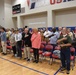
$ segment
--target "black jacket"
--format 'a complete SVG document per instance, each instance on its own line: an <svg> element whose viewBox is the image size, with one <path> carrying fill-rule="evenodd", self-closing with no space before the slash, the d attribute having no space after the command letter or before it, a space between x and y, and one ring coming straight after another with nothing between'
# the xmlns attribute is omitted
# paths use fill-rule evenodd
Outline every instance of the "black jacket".
<svg viewBox="0 0 76 75"><path fill-rule="evenodd" d="M27 33L22 33L22 40L24 41L24 45L28 47L31 47L31 36L33 36L29 33L25 34ZM29 35L26 37L24 36Z"/></svg>

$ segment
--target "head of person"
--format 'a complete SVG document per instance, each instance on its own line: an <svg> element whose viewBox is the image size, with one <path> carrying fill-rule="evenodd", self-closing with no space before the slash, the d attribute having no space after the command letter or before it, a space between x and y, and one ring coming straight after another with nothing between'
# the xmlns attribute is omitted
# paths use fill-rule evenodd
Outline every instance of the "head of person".
<svg viewBox="0 0 76 75"><path fill-rule="evenodd" d="M23 32L22 31L22 29L19 29L19 33Z"/></svg>
<svg viewBox="0 0 76 75"><path fill-rule="evenodd" d="M28 26L23 27L26 28L28 28Z"/></svg>
<svg viewBox="0 0 76 75"><path fill-rule="evenodd" d="M70 33L71 29L69 27L67 30L67 33Z"/></svg>
<svg viewBox="0 0 76 75"><path fill-rule="evenodd" d="M36 28L34 28L33 31L33 33L37 34L38 33L38 29Z"/></svg>
<svg viewBox="0 0 76 75"><path fill-rule="evenodd" d="M52 29L50 29L50 32L52 32Z"/></svg>
<svg viewBox="0 0 76 75"><path fill-rule="evenodd" d="M16 30L14 30L14 34L16 34Z"/></svg>
<svg viewBox="0 0 76 75"><path fill-rule="evenodd" d="M11 28L11 30L14 30L14 28Z"/></svg>
<svg viewBox="0 0 76 75"><path fill-rule="evenodd" d="M62 32L63 35L66 35L67 33L67 28L65 27L63 27Z"/></svg>
<svg viewBox="0 0 76 75"><path fill-rule="evenodd" d="M25 33L28 33L29 31L28 27L27 29L26 27L24 30Z"/></svg>
<svg viewBox="0 0 76 75"><path fill-rule="evenodd" d="M48 28L46 28L46 31L48 31Z"/></svg>
<svg viewBox="0 0 76 75"><path fill-rule="evenodd" d="M9 28L8 31L11 31Z"/></svg>
<svg viewBox="0 0 76 75"><path fill-rule="evenodd" d="M0 28L0 29L1 32L5 32L6 31L5 28Z"/></svg>
<svg viewBox="0 0 76 75"><path fill-rule="evenodd" d="M20 33L19 32L19 30L16 30L16 34Z"/></svg>
<svg viewBox="0 0 76 75"><path fill-rule="evenodd" d="M42 31L40 30L42 29L38 29L38 32Z"/></svg>
<svg viewBox="0 0 76 75"><path fill-rule="evenodd" d="M43 33L43 29L42 29L39 31Z"/></svg>
<svg viewBox="0 0 76 75"><path fill-rule="evenodd" d="M12 29L12 33L15 33L17 31L13 30Z"/></svg>
<svg viewBox="0 0 76 75"><path fill-rule="evenodd" d="M56 27L52 28L52 32L56 33L54 32L56 32L56 28L54 28Z"/></svg>
<svg viewBox="0 0 76 75"><path fill-rule="evenodd" d="M61 31L62 29L62 27L58 27L58 30Z"/></svg>

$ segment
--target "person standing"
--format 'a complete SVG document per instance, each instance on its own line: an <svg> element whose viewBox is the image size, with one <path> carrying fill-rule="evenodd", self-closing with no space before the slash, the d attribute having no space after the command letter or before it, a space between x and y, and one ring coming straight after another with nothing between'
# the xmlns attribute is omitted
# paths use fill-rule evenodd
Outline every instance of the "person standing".
<svg viewBox="0 0 76 75"><path fill-rule="evenodd" d="M16 47L15 36L15 30L12 30L12 33L10 37L10 45L12 46L13 52L14 55L12 56L16 56Z"/></svg>
<svg viewBox="0 0 76 75"><path fill-rule="evenodd" d="M7 55L6 48L6 43L7 39L6 35L5 28L1 28L0 30L1 32L1 36L0 34L1 39L1 43L3 51L2 55L3 53L3 55Z"/></svg>
<svg viewBox="0 0 76 75"><path fill-rule="evenodd" d="M69 74L70 72L70 48L72 41L72 40L68 34L67 33L67 28L63 28L62 31L62 35L60 35L59 40L58 38L57 42L61 48L61 54L60 52L61 56L61 60L62 66L61 71L66 70L68 71L65 73Z"/></svg>
<svg viewBox="0 0 76 75"><path fill-rule="evenodd" d="M73 41L74 38L73 35L73 33L72 33L70 28L67 28L67 33Z"/></svg>
<svg viewBox="0 0 76 75"><path fill-rule="evenodd" d="M52 28L52 31L49 37L50 43L53 47L52 54L55 49L55 46L57 46L57 39L58 39L60 35L59 32L56 31L56 28Z"/></svg>
<svg viewBox="0 0 76 75"><path fill-rule="evenodd" d="M21 60L22 57L22 52L21 48L22 44L22 34L18 32L20 31L18 30L17 30L15 35L15 39L17 47L17 57L20 57Z"/></svg>
<svg viewBox="0 0 76 75"><path fill-rule="evenodd" d="M43 34L44 37L46 42L48 43L49 39L48 37L49 37L51 32L47 29L49 28L46 28L45 32Z"/></svg>
<svg viewBox="0 0 76 75"><path fill-rule="evenodd" d="M38 63L39 61L39 51L41 44L41 36L38 32L38 29L34 28L33 31L32 37L31 38L32 46L34 53L34 62Z"/></svg>
<svg viewBox="0 0 76 75"><path fill-rule="evenodd" d="M62 33L62 27L58 27L58 31L61 36Z"/></svg>
<svg viewBox="0 0 76 75"><path fill-rule="evenodd" d="M31 42L31 34L29 33L29 29L27 28L25 28L23 34L22 35L22 39L24 42L24 59L28 61L30 61L30 54Z"/></svg>

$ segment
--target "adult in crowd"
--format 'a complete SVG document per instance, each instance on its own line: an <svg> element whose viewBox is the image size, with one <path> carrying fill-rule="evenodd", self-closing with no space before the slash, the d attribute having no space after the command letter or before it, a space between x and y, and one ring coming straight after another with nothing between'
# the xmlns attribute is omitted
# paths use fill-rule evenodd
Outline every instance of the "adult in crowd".
<svg viewBox="0 0 76 75"><path fill-rule="evenodd" d="M24 43L24 59L28 61L30 61L30 55L31 43L31 33L29 33L29 28L25 28L24 31L24 33L22 35L22 39Z"/></svg>
<svg viewBox="0 0 76 75"><path fill-rule="evenodd" d="M74 33L76 33L76 28L75 26Z"/></svg>
<svg viewBox="0 0 76 75"><path fill-rule="evenodd" d="M58 27L58 31L61 35L62 33L62 27Z"/></svg>
<svg viewBox="0 0 76 75"><path fill-rule="evenodd" d="M10 36L12 33L10 29L7 29L6 32L7 40L11 39L10 38Z"/></svg>
<svg viewBox="0 0 76 75"><path fill-rule="evenodd" d="M54 51L56 44L57 46L57 41L60 35L60 32L59 34L57 30L56 32L56 28L52 28L52 31L49 37L50 43L53 47L53 51L52 52Z"/></svg>
<svg viewBox="0 0 76 75"><path fill-rule="evenodd" d="M70 72L70 48L72 41L72 40L68 34L67 33L67 28L63 28L62 32L62 36L61 34L57 42L61 48L61 54L60 52L61 56L61 60L62 66L61 71L66 70L68 71L65 73L69 74Z"/></svg>
<svg viewBox="0 0 76 75"><path fill-rule="evenodd" d="M45 41L44 34L43 36L44 32L42 28L40 31L41 39L41 41Z"/></svg>
<svg viewBox="0 0 76 75"><path fill-rule="evenodd" d="M1 33L0 38L1 36L1 40L2 50L3 53L1 54L6 55L7 54L6 49L6 42L7 40L6 35L5 28L0 28Z"/></svg>
<svg viewBox="0 0 76 75"><path fill-rule="evenodd" d="M10 44L12 47L13 52L13 56L14 56L18 55L16 53L16 47L15 36L15 30L12 30L12 33L10 37Z"/></svg>
<svg viewBox="0 0 76 75"><path fill-rule="evenodd" d="M15 39L17 47L17 57L20 57L21 60L22 57L22 49L21 51L22 43L22 34L18 32L20 31L18 30L17 30L15 35Z"/></svg>
<svg viewBox="0 0 76 75"><path fill-rule="evenodd" d="M44 35L46 43L47 42L49 41L49 38L48 37L50 36L50 32L47 27L46 29L43 35Z"/></svg>
<svg viewBox="0 0 76 75"><path fill-rule="evenodd" d="M70 28L67 28L67 33L70 37L73 41L74 36L73 38L73 33L72 33Z"/></svg>
<svg viewBox="0 0 76 75"><path fill-rule="evenodd" d="M33 31L32 37L31 38L32 46L34 53L34 62L38 63L39 61L39 51L41 44L41 36L38 32L38 29L34 28Z"/></svg>

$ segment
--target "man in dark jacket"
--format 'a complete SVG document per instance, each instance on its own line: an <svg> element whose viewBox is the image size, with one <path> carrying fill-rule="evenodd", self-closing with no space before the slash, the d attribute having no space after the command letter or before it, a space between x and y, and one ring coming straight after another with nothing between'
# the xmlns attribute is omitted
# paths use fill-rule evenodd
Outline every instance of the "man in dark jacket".
<svg viewBox="0 0 76 75"><path fill-rule="evenodd" d="M31 42L31 34L29 33L29 29L27 28L25 28L23 34L22 33L22 38L24 42L24 59L28 61L30 61L30 54Z"/></svg>

